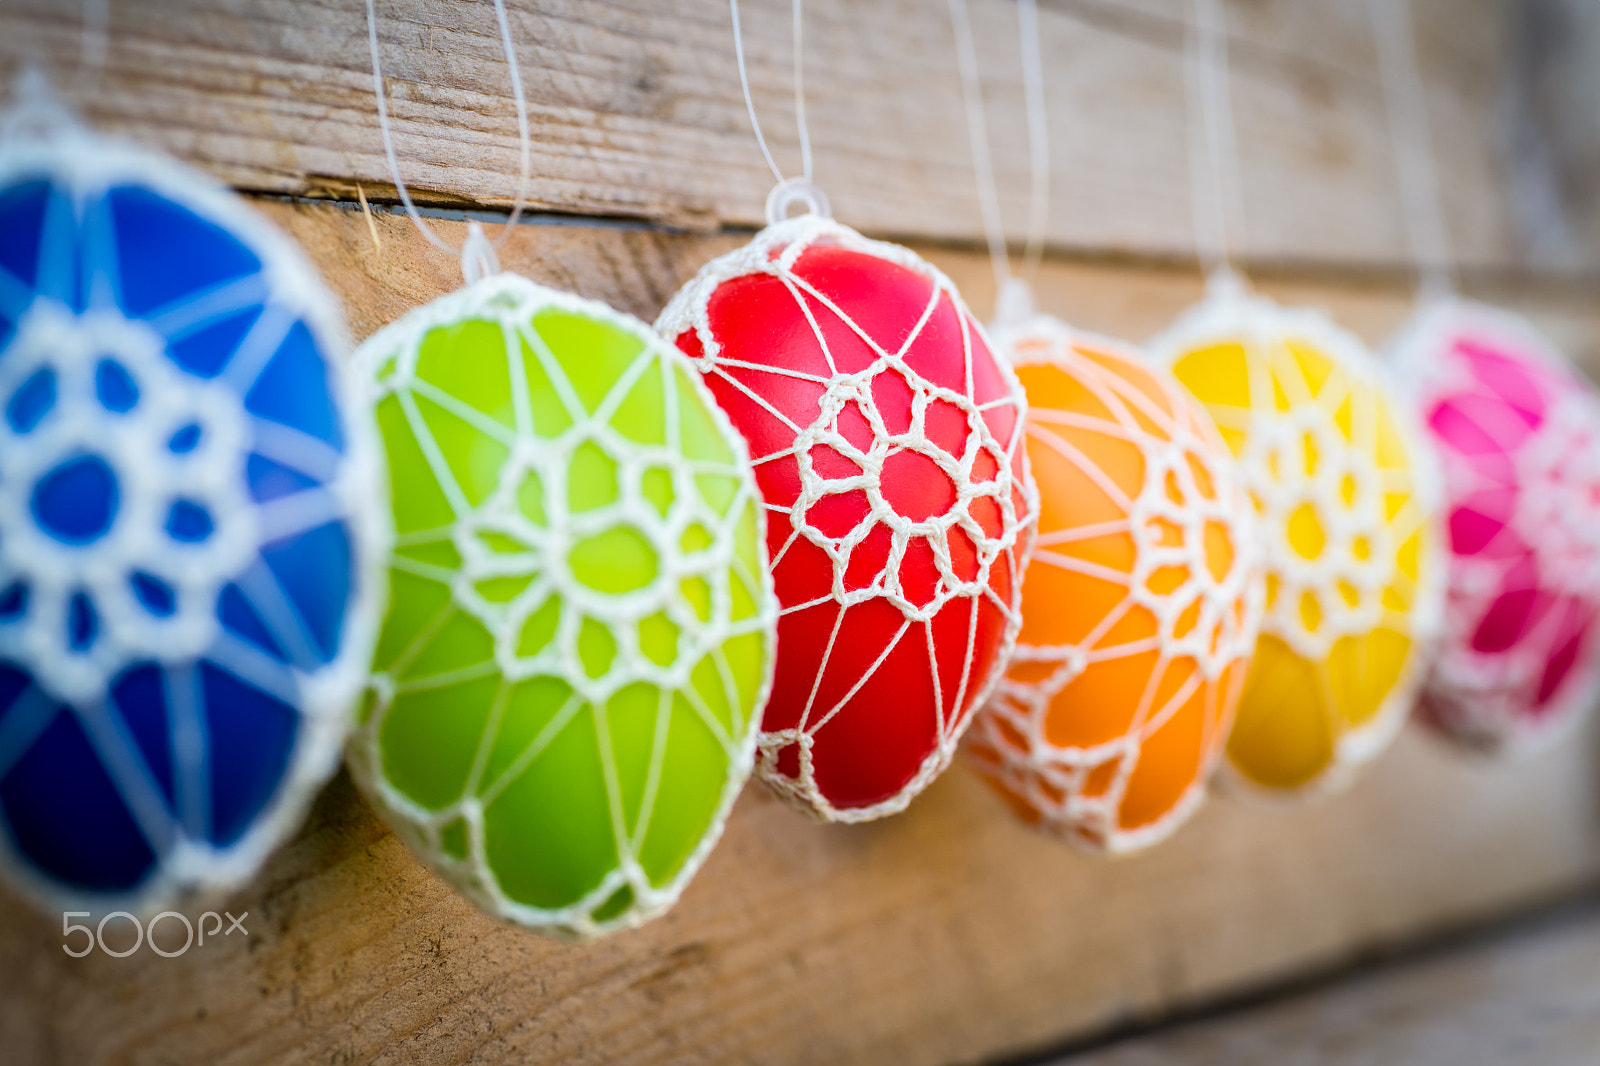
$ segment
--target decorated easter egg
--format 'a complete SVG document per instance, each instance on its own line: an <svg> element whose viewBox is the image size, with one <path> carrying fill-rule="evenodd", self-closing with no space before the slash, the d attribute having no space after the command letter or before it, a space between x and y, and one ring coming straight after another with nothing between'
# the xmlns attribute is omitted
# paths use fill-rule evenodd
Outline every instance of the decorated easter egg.
<svg viewBox="0 0 1600 1066"><path fill-rule="evenodd" d="M1600 608L1600 396L1528 322L1510 313L1455 299L1440 299L1423 308L1397 335L1390 347L1403 383L1437 451L1443 474L1449 577L1443 637L1419 705L1422 720L1470 746L1490 749L1545 740L1596 699L1595 620Z"/></svg>
<svg viewBox="0 0 1600 1066"><path fill-rule="evenodd" d="M367 422L353 416L338 368L344 339L335 304L293 246L229 191L167 159L105 139L58 117L0 145L0 663L0 871L49 909L158 911L190 893L235 888L294 828L315 790L336 766L373 644L379 600L381 478Z"/></svg>
<svg viewBox="0 0 1600 1066"><path fill-rule="evenodd" d="M1263 599L1254 510L1234 462L1205 413L1167 374L1124 346L1070 329L1054 317L1037 316L991 332L997 348L1009 356L1027 393L1026 449L1039 494L1039 527L1023 589L1021 634L1007 671L967 737L980 769L1029 823L1091 850L1125 853L1167 837L1198 805L1229 732L1258 634Z"/></svg>
<svg viewBox="0 0 1600 1066"><path fill-rule="evenodd" d="M1241 780L1278 793L1337 787L1386 746L1409 710L1437 630L1442 593L1442 554L1434 526L1438 476L1405 407L1397 403L1375 360L1359 341L1315 311L1285 308L1242 292L1221 292L1191 309L1152 344L1153 353L1208 410L1237 458L1259 513L1267 601L1262 631L1227 749L1228 762Z"/></svg>
<svg viewBox="0 0 1600 1066"><path fill-rule="evenodd" d="M764 556L762 514L742 443L684 358L629 315L500 273L416 310L368 340L358 353L389 459L396 540L390 566L391 603L373 664L372 701L351 754L358 780L406 840L450 882L493 914L563 937L584 938L641 922L671 906L707 855L752 764L755 723L770 683L777 608Z"/></svg>
<svg viewBox="0 0 1600 1066"><path fill-rule="evenodd" d="M767 536L781 613L775 686L759 736L758 773L786 799L824 820L861 821L899 811L948 764L964 729L997 680L1019 627L1020 574L1035 516L1022 446L1023 395L1012 372L998 361L952 285L943 275L904 248L869 240L839 224L809 214L768 227L745 247L709 263L671 302L656 327L694 360L719 403L748 442L768 523Z"/></svg>

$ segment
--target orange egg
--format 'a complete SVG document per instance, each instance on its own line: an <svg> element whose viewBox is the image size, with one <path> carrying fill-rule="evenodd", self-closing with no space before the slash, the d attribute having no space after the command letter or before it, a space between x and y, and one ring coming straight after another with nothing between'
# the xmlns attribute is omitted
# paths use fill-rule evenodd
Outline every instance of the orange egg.
<svg viewBox="0 0 1600 1066"><path fill-rule="evenodd" d="M1026 448L1040 494L1040 528L1023 587L1023 623L1016 652L999 687L973 727L969 745L980 769L1027 821L1093 851L1125 852L1163 839L1195 809L1227 737L1257 636L1264 594L1257 558L1255 515L1230 454L1203 410L1171 378L1124 345L1071 330L1056 319L1037 316L993 334L997 349L1010 354L1028 397Z"/></svg>

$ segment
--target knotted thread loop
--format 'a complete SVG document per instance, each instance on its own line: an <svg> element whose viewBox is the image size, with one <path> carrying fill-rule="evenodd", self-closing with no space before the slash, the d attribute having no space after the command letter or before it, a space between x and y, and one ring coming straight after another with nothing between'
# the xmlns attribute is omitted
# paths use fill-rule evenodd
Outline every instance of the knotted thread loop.
<svg viewBox="0 0 1600 1066"><path fill-rule="evenodd" d="M15 80L10 104L0 116L0 137L46 136L49 132L76 124L73 113L52 88L45 73L35 65L24 68Z"/></svg>
<svg viewBox="0 0 1600 1066"><path fill-rule="evenodd" d="M461 268L465 284L471 285L484 278L501 273L494 244L489 240L478 222L474 221L469 224L467 237L461 249Z"/></svg>
<svg viewBox="0 0 1600 1066"><path fill-rule="evenodd" d="M765 214L768 225L774 225L789 218L791 209L797 205L805 209L801 214L811 214L823 219L832 219L831 209L827 198L820 188L803 176L782 180L769 192L765 207Z"/></svg>
<svg viewBox="0 0 1600 1066"><path fill-rule="evenodd" d="M1011 275L998 291L992 330L996 332L1019 327L1035 316L1036 307L1031 286L1025 279ZM1014 353L1009 347L1001 346L999 350L1009 357Z"/></svg>
<svg viewBox="0 0 1600 1066"><path fill-rule="evenodd" d="M1224 262L1207 272L1206 281L1206 295L1211 300L1233 300L1244 296L1249 289L1244 277L1228 263Z"/></svg>

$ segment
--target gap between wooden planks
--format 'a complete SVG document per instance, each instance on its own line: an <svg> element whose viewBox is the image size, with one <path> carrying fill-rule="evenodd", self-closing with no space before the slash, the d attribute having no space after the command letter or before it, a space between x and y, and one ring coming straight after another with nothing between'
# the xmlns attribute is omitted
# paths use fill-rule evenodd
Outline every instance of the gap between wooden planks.
<svg viewBox="0 0 1600 1066"><path fill-rule="evenodd" d="M1477 922L1600 882L1600 730L1589 728L1545 755L1508 765L1460 756L1412 730L1348 794L1299 808L1264 808L1219 796L1166 845L1118 862L1088 859L1026 830L959 764L903 816L860 828L813 826L752 786L738 804L723 842L675 912L641 930L587 946L563 946L485 918L417 864L340 775L319 800L309 824L227 908L248 915L249 938L229 937L169 960L143 950L125 959L64 957L58 918L0 905L0 1046L8 1063L216 1063L389 1062L945 1064L1003 1059L1296 974L1433 930ZM359 211L271 202L260 207L301 243L345 302L357 338L459 282L455 261L423 243L402 216L375 215L380 251ZM743 239L577 226L520 226L501 255L504 266L650 317L702 261ZM1087 327L1142 340L1200 293L1198 276L1186 272L1050 262L1038 284L1041 304ZM1331 306L1345 324L1372 340L1399 322L1410 303L1407 286L1303 281L1268 286L1273 295ZM1483 293L1521 308L1594 367L1600 360L1600 310L1584 293ZM989 264L973 252L925 249L987 312ZM459 242L464 226L441 221L440 233Z"/></svg>
<svg viewBox="0 0 1600 1066"><path fill-rule="evenodd" d="M114 0L107 68L91 93L79 77L79 5L58 0L5 0L0 72L40 62L97 123L201 165L239 189L354 199L356 182L385 187L391 181L378 134L361 0ZM751 134L735 69L727 0L510 0L533 130L531 200L541 208L710 229L759 222L771 179ZM1403 223L1371 29L1364 3L1257 0L1228 5L1233 94L1247 217L1235 249L1257 259L1404 262ZM1119 252L1187 254L1192 246L1183 52L1189 0L1045 0L1040 14L1054 178L1049 240L1060 246ZM882 233L967 241L982 235L952 37L944 5L928 0L811 0L806 5L806 81L817 177L843 221ZM519 160L515 115L493 10L487 0L384 0L377 5L395 137L407 180L429 200L504 205L514 196ZM1516 152L1505 149L1506 101L1517 80L1515 0L1413 0L1432 127L1455 248L1466 263L1536 266L1519 234L1510 189L1564 153L1532 123ZM1015 7L1011 0L971 0L1005 221L1018 239L1027 218L1028 166ZM745 34L754 100L781 168L796 174L800 159L792 115L789 5L785 0L744 0ZM1600 196L1565 221L1590 241L1561 270L1600 269Z"/></svg>

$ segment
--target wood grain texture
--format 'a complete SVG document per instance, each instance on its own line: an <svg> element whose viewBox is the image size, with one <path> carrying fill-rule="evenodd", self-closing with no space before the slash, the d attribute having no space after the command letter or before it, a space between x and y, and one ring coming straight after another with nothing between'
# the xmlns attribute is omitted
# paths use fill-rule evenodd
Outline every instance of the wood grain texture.
<svg viewBox="0 0 1600 1066"><path fill-rule="evenodd" d="M114 4L109 64L98 84L73 76L79 49L77 6L54 0L8 0L0 13L0 71L42 60L97 122L196 162L242 189L353 199L357 182L377 197L392 191L377 129L362 4L357 0L152 0ZM758 223L771 180L751 135L738 85L725 0L510 0L534 131L530 199L541 210L640 219L699 229ZM1259 0L1227 3L1247 224L1236 243L1252 261L1404 262L1392 153L1364 3ZM1050 241L1061 248L1185 257L1193 254L1182 55L1188 0L1045 0L1041 17L1054 172ZM814 0L806 6L808 108L817 155L816 174L842 220L874 234L975 241L981 232L949 22L943 5L929 0ZM379 0L380 30L400 158L420 196L503 206L514 197L518 164L515 116L492 8L486 0ZM1531 253L1517 226L1549 227L1512 209L1502 107L1511 67L1514 0L1417 0L1414 7L1454 243L1469 265L1594 272L1600 257L1592 240ZM1014 234L1026 223L1027 166L1014 3L973 0L972 8L1006 219ZM746 36L755 101L782 169L797 173L799 154L791 114L788 4L781 0L745 0ZM1536 139L1517 142L1517 162L1553 150ZM1600 218L1600 196L1576 196L1583 218Z"/></svg>
<svg viewBox="0 0 1600 1066"><path fill-rule="evenodd" d="M1154 1035L1130 1039L1099 1051L1066 1057L1049 1066L1367 1066L1378 1063L1411 1066L1493 1066L1524 1062L1541 1066L1593 1066L1600 1041L1600 980L1593 962L1600 951L1600 915L1591 904L1588 908L1426 958L1387 967L1280 1001Z"/></svg>
<svg viewBox="0 0 1600 1066"><path fill-rule="evenodd" d="M858 828L811 825L755 787L740 799L723 842L675 911L642 929L587 946L560 945L483 917L418 864L341 776L324 792L305 831L276 855L253 885L225 903L250 929L168 960L143 949L125 959L64 957L59 920L0 900L0 1059L16 1064L565 1063L958 1063L1000 1059L1360 954L1376 945L1483 918L1600 882L1600 730L1591 728L1545 755L1509 764L1465 758L1412 731L1348 794L1304 807L1262 807L1219 796L1170 842L1145 855L1109 862L1080 856L1023 828L973 775L958 764L903 816ZM359 211L270 203L263 208L306 247L345 302L358 337L458 282L457 266L394 216L376 216L377 245ZM507 267L650 316L700 263L734 239L531 224L516 229L501 256ZM1042 304L1089 327L1141 339L1199 294L1199 278L1186 273L1051 262L1039 283ZM1300 281L1269 286L1278 297L1324 304L1372 339L1399 323L1410 300L1404 288ZM1580 295L1483 293L1520 307L1595 366L1600 360L1600 309ZM934 249L930 254L987 312L987 263L975 254ZM445 238L460 240L460 224L440 223Z"/></svg>

